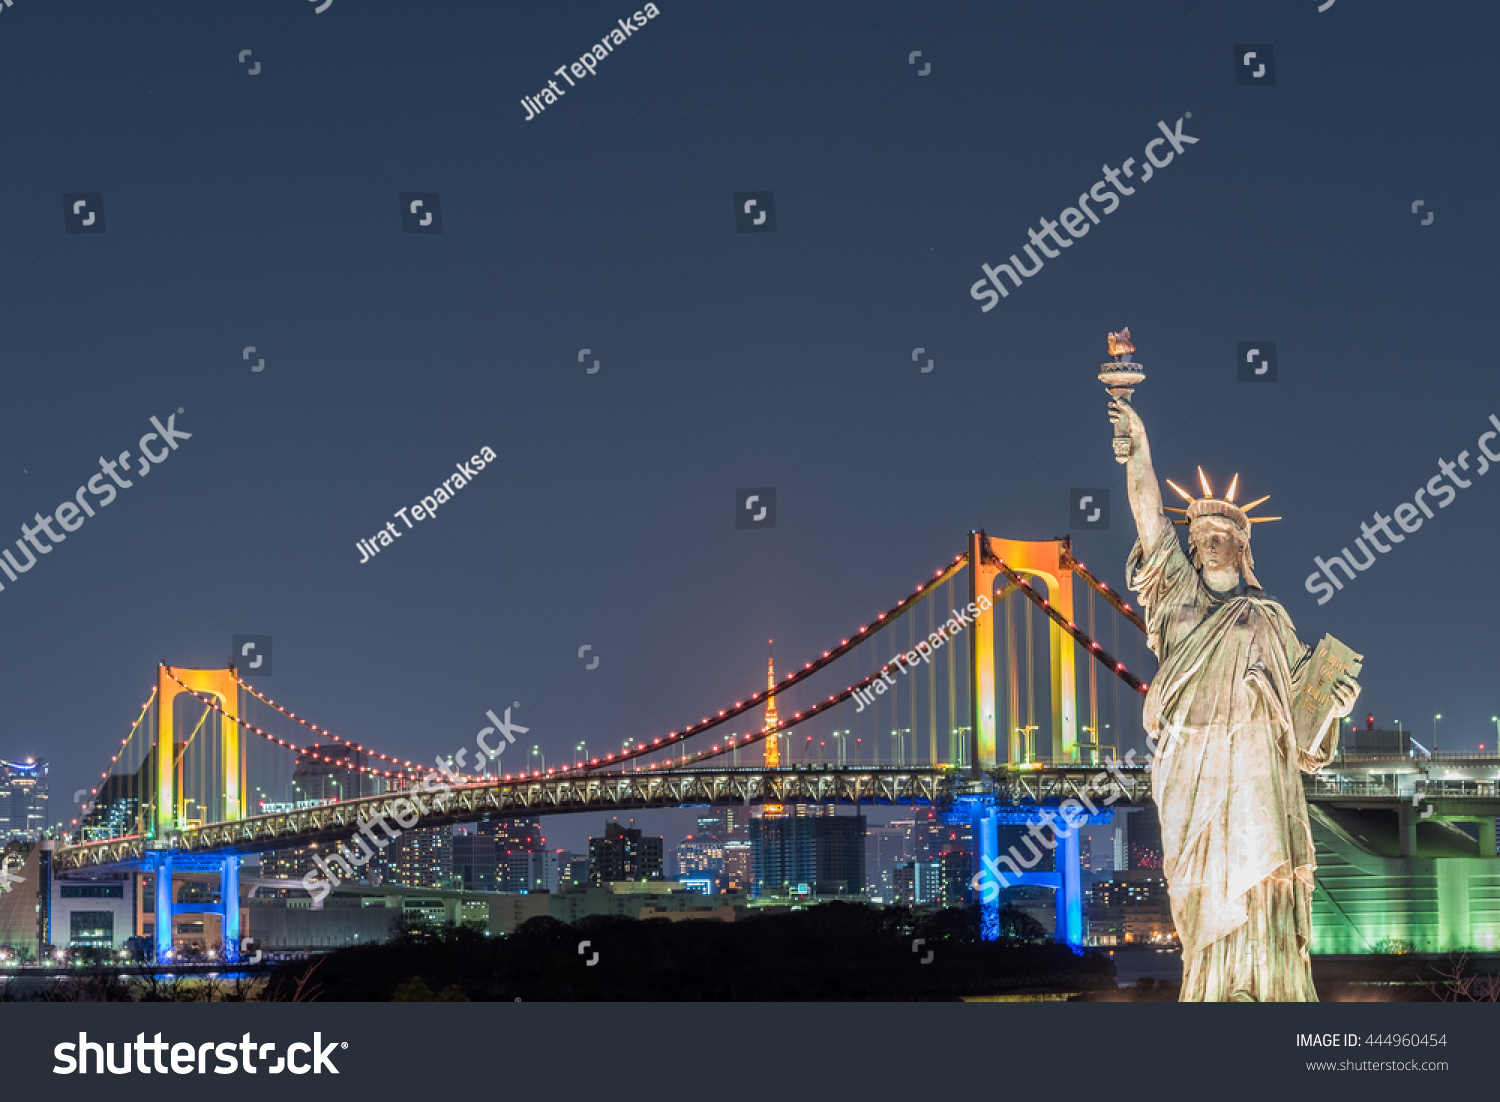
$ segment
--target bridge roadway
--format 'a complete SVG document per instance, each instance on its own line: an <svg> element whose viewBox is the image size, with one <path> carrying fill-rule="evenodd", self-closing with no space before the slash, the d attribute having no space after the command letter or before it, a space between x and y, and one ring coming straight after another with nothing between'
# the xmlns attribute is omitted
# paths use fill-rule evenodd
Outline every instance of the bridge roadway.
<svg viewBox="0 0 1500 1102"><path fill-rule="evenodd" d="M850 767L807 765L778 770L744 768L617 773L600 772L522 781L482 782L453 785L444 808L432 807L432 795L423 795L431 810L419 820L424 828L474 821L488 814L510 816L589 812L617 812L682 806L784 804L808 802L877 805L930 803L968 781L967 772L951 767ZM397 802L407 798L399 791L384 795L344 801L281 814L264 815L184 830L165 840L165 847L140 835L57 847L52 861L58 871L106 866L147 864L153 850L168 848L174 854L240 854L296 848L315 843L348 841L364 821L380 814L396 825ZM414 810L406 804L398 810L409 822Z"/></svg>
<svg viewBox="0 0 1500 1102"><path fill-rule="evenodd" d="M1036 763L997 768L984 780L974 781L964 767L798 765L775 771L751 767L622 773L599 772L524 781L478 782L453 786L448 804L421 817L421 826L441 826L473 821L487 814L506 816L628 811L670 807L813 803L888 805L945 802L967 794L1002 806L1055 805L1071 798L1110 808L1139 806L1150 799L1150 774L1143 766ZM1500 817L1500 758L1349 757L1304 780L1309 802L1334 808L1402 811L1420 806L1423 819L1462 821ZM173 854L256 853L349 839L370 816L383 815L394 824L399 791L388 794L183 830L168 840ZM62 870L146 863L157 844L140 835L57 847L53 867Z"/></svg>

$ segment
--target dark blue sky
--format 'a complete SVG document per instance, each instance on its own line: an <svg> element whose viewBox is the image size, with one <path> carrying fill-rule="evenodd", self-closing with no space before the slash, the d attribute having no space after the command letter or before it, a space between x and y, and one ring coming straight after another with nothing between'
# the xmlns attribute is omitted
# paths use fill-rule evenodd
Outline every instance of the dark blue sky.
<svg viewBox="0 0 1500 1102"><path fill-rule="evenodd" d="M406 755L451 753L509 701L555 761L576 745L660 734L761 686L766 638L800 665L962 550L967 530L1034 539L1067 532L1071 486L1112 489L1112 529L1074 533L1080 557L1117 588L1133 536L1097 374L1107 331L1130 325L1149 376L1137 397L1161 475L1184 481L1198 463L1287 519L1255 530L1257 572L1311 642L1330 630L1367 656L1361 709L1427 734L1440 711L1444 747L1494 742L1499 475L1486 475L1321 608L1302 586L1314 559L1353 545L1360 521L1393 511L1500 416L1493 329L1496 157L1489 126L1492 12L1373 3L1185 3L690 5L673 2L531 122L520 104L632 12L629 2L549 5L278 0L248 4L18 0L0 15L0 363L0 521L15 537L171 412L193 438L0 594L0 755L51 757L58 805L101 768L151 686L156 663L221 665L236 631L275 637L273 695L336 729ZM1182 129L1200 140L988 314L968 290L1041 224L1189 111ZM437 513L363 566L355 547L487 444L500 456ZM776 528L736 530L736 488L776 486ZM440 193L442 235L401 232L399 192ZM735 233L733 193L774 191L776 232ZM63 194L102 192L106 233L64 233ZM1237 382L1237 341L1277 342L1277 382ZM1235 45L1273 45L1275 86L1236 84ZM557 822L548 833L575 847L597 821Z"/></svg>

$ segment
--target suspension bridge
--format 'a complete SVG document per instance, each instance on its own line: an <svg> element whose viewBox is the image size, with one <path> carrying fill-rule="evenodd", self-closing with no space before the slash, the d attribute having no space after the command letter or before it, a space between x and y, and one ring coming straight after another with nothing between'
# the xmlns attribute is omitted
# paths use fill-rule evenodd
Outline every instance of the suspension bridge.
<svg viewBox="0 0 1500 1102"><path fill-rule="evenodd" d="M783 808L788 804L929 805L971 828L971 868L977 877L997 859L1002 828L1052 822L1064 805L1088 807L1069 822L1107 824L1115 808L1147 801L1150 777L1124 744L1138 738L1145 682L1122 661L1121 628L1137 671L1143 667L1145 625L1136 611L1073 557L1069 540L1013 541L973 531L961 552L891 606L783 678L679 729L625 740L620 750L575 760L537 769L467 773L439 757L447 797L421 814L422 828L499 817L713 805ZM382 752L298 715L247 683L235 668L191 669L162 664L155 684L68 835L50 854L54 874L121 869L154 876L157 959L169 955L176 915L218 913L226 957L239 945L239 868L242 857L345 841L352 830L381 816L404 824L413 814L409 795L435 768ZM1480 822L1477 856L1494 876L1497 761L1469 763L1477 788L1451 787L1421 810L1407 799L1432 780L1404 757L1384 771L1377 760L1309 784L1323 832L1360 859L1360 842L1339 809L1394 811L1401 858L1416 857L1418 827L1425 822ZM1058 832L1052 870L1022 872L1009 880L1055 890L1058 938L1078 947L1085 942L1078 831ZM312 762L344 777L335 798L295 799L296 772ZM174 891L175 874L218 875L217 903L182 903ZM998 903L981 900L983 931L991 937L998 931ZM1360 921L1329 897L1338 921L1356 931ZM1038 634L1046 633L1045 659L1038 661ZM1078 655L1085 657L1081 708Z"/></svg>

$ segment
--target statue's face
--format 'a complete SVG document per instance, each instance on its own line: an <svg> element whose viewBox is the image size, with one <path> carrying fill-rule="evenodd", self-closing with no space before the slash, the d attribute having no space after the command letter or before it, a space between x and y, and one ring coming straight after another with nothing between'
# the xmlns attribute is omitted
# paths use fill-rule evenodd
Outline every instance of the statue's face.
<svg viewBox="0 0 1500 1102"><path fill-rule="evenodd" d="M1224 526L1210 523L1198 525L1191 538L1197 550L1200 564L1206 570L1239 569L1241 556L1238 540L1233 532Z"/></svg>

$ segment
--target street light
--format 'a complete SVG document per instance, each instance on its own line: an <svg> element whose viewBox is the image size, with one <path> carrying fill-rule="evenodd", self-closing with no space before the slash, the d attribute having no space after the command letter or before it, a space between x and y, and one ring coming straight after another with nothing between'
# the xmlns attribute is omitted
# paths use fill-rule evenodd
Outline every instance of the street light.
<svg viewBox="0 0 1500 1102"><path fill-rule="evenodd" d="M837 752L837 763L841 768L846 764L845 759L845 754L846 748L844 740L846 739L848 732L833 732L831 736L835 741Z"/></svg>
<svg viewBox="0 0 1500 1102"><path fill-rule="evenodd" d="M588 759L587 748L586 741L580 741L575 748L575 753L581 753L582 756L580 764L586 764Z"/></svg>
<svg viewBox="0 0 1500 1102"><path fill-rule="evenodd" d="M1030 725L1022 727L1017 727L1016 732L1022 736L1023 759L1028 763L1032 763L1034 756L1034 732L1038 729L1038 725Z"/></svg>
<svg viewBox="0 0 1500 1102"><path fill-rule="evenodd" d="M1094 760L1084 764L1097 764L1100 752L1100 745L1099 732L1093 728L1088 726L1084 726L1080 729L1093 737L1090 742L1081 744L1081 747L1093 747Z"/></svg>
<svg viewBox="0 0 1500 1102"><path fill-rule="evenodd" d="M1438 748L1438 721L1442 718L1441 714L1435 714L1433 722L1433 752L1436 753Z"/></svg>
<svg viewBox="0 0 1500 1102"><path fill-rule="evenodd" d="M542 763L542 771L545 772L545 754L540 751L538 746L533 746L531 754L528 758L528 764L529 766L531 756L539 756Z"/></svg>

